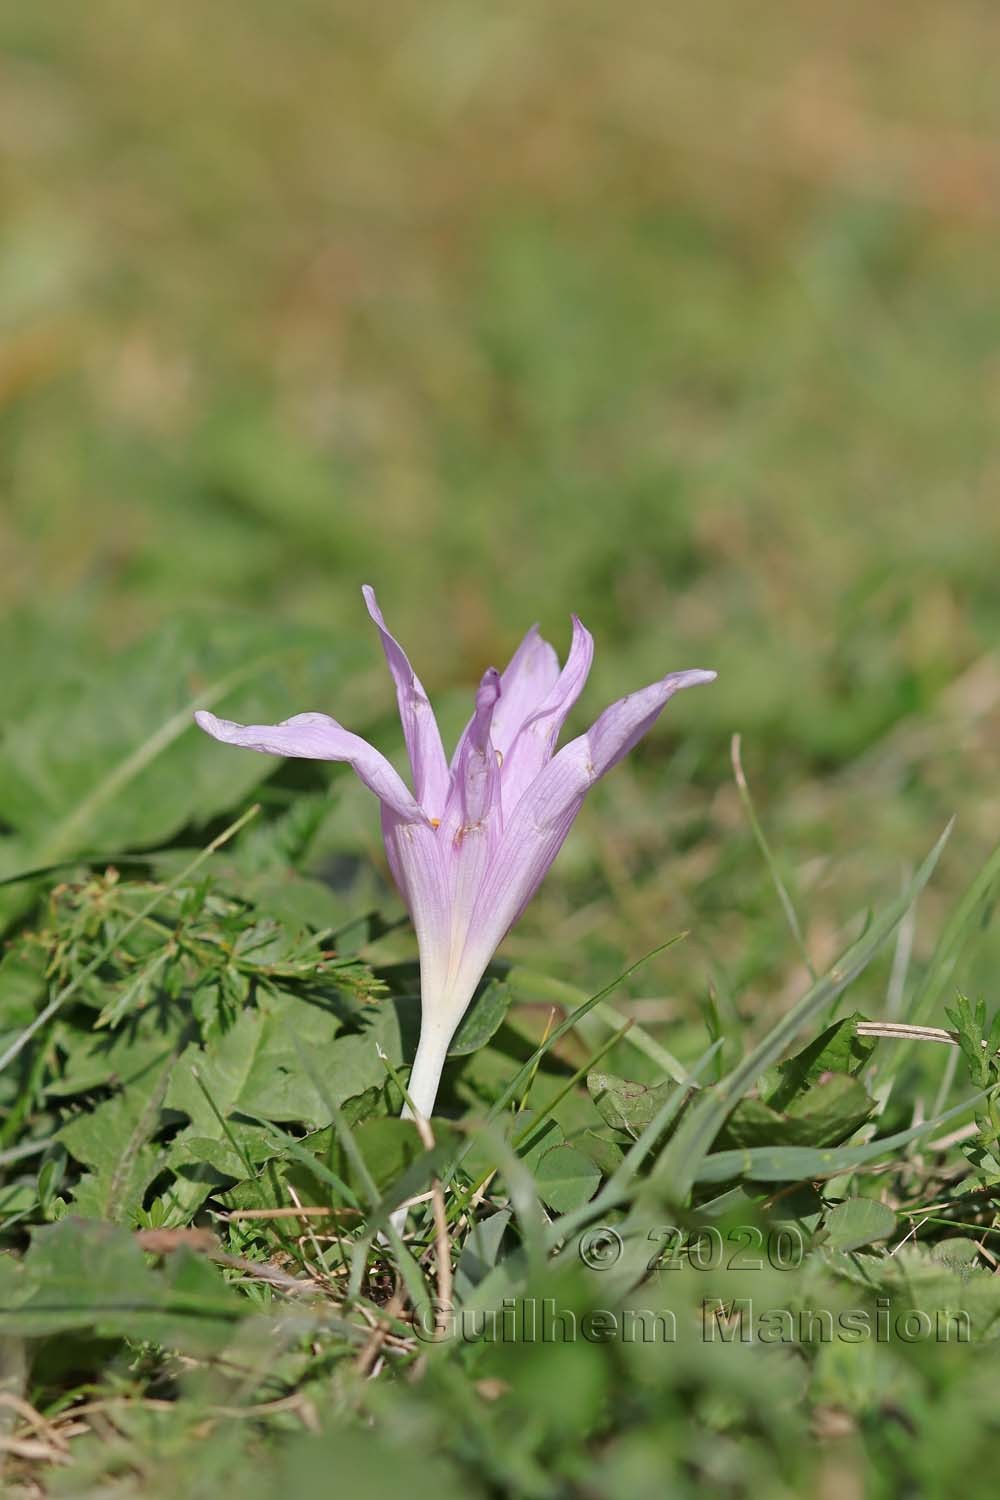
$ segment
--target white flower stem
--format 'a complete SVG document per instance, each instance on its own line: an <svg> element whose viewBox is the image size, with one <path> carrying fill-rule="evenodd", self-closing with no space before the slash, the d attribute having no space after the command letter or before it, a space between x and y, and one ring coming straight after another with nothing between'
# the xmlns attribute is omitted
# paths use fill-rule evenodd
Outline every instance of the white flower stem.
<svg viewBox="0 0 1000 1500"><path fill-rule="evenodd" d="M408 1092L413 1105L413 1110L405 1103L402 1112L402 1118L410 1118L415 1111L427 1119L432 1115L442 1072L455 1027L428 1022L425 1018L422 1024L418 1045L408 1084Z"/></svg>
<svg viewBox="0 0 1000 1500"><path fill-rule="evenodd" d="M407 1089L409 1100L404 1103L400 1118L409 1119L416 1113L428 1120L433 1112L443 1068L449 1047L462 1014L461 1010L454 1022L442 1023L439 1018L429 1019L425 1013L422 1018L420 1035ZM391 1221L395 1229L401 1232L405 1224L408 1208L402 1206L391 1215Z"/></svg>

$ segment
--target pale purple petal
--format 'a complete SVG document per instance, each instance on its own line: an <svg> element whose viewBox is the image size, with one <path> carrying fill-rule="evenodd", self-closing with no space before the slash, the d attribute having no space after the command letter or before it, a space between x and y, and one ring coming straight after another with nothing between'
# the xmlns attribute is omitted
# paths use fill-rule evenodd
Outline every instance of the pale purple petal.
<svg viewBox="0 0 1000 1500"><path fill-rule="evenodd" d="M559 734L568 715L582 691L588 677L593 657L593 638L577 617L573 615L570 651L561 673L545 697L521 725L520 730L505 754L501 777L501 791L505 818L509 817L525 792L551 757Z"/></svg>
<svg viewBox="0 0 1000 1500"><path fill-rule="evenodd" d="M481 973L490 957L526 907L561 848L591 786L626 754L655 722L666 703L679 689L713 682L714 672L692 670L673 674L611 705L587 732L567 744L549 762L523 796L505 825L503 836L483 880L469 926L469 938L460 968L462 983L468 986L477 967Z"/></svg>
<svg viewBox="0 0 1000 1500"><path fill-rule="evenodd" d="M471 995L455 992L454 977L465 947L469 924L482 880L498 844L501 833L498 760L491 738L491 723L500 692L498 672L492 668L485 674L476 697L476 710L466 735L441 824L437 829L403 824L390 812L383 809L383 836L392 874L412 918L417 935L421 964L421 992L424 1004L424 1025L427 1035L443 1027L448 1039Z"/></svg>
<svg viewBox="0 0 1000 1500"><path fill-rule="evenodd" d="M218 718L206 710L194 714L199 727L221 742L277 756L343 762L351 765L361 781L397 816L408 823L427 822L426 815L390 762L364 739L346 730L334 719L319 713L302 713L276 725L244 725Z"/></svg>
<svg viewBox="0 0 1000 1500"><path fill-rule="evenodd" d="M387 628L372 587L365 584L362 591L369 614L378 628L385 657L395 684L400 717L413 775L415 797L430 817L441 818L449 787L449 771L436 719L426 693L415 673L405 652Z"/></svg>
<svg viewBox="0 0 1000 1500"><path fill-rule="evenodd" d="M432 825L404 820L383 803L382 814L382 831L387 858L396 886L412 920L417 938L421 965L421 994L427 996L440 995L445 991L452 953L452 905L449 868L445 855L445 846Z"/></svg>
<svg viewBox="0 0 1000 1500"><path fill-rule="evenodd" d="M542 638L536 624L524 637L500 678L500 698L494 714L491 733L494 745L505 759L518 732L528 717L541 706L559 678L559 660L554 648Z"/></svg>
<svg viewBox="0 0 1000 1500"><path fill-rule="evenodd" d="M477 693L475 713L465 736L453 775L453 783L438 836L447 869L452 912L453 962L457 962L463 950L468 927L482 881L499 844L502 831L499 758L491 737L492 720L500 698L500 675L493 667L485 673Z"/></svg>
<svg viewBox="0 0 1000 1500"><path fill-rule="evenodd" d="M475 710L460 743L458 756L452 772L452 783L442 823L442 830L480 823L499 810L499 760L491 733L493 719L501 697L501 680L496 668L490 667L484 674L477 692Z"/></svg>

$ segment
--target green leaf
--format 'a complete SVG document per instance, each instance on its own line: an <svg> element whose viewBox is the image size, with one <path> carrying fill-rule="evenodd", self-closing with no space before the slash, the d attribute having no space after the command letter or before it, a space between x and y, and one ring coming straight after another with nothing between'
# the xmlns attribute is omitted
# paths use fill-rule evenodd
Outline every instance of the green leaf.
<svg viewBox="0 0 1000 1500"><path fill-rule="evenodd" d="M857 1022L867 1019L859 1011L828 1027L800 1053L777 1065L778 1085L767 1097L767 1103L775 1110L787 1110L792 1099L828 1072L855 1076L867 1065L876 1045L875 1039L857 1036Z"/></svg>
<svg viewBox="0 0 1000 1500"><path fill-rule="evenodd" d="M455 1286L459 1296L464 1296L481 1281L496 1266L504 1234L512 1221L513 1215L511 1209L502 1209L485 1218L474 1221L462 1248L461 1254L455 1268Z"/></svg>
<svg viewBox="0 0 1000 1500"><path fill-rule="evenodd" d="M229 1030L203 1047L191 1045L178 1062L165 1103L186 1113L192 1122L192 1135L224 1139L218 1119L242 1112L272 1120L301 1122L314 1129L330 1124L330 1108L300 1064L295 1040L316 1056L322 1069L325 1095L338 1105L368 1087L381 1085L386 1074L378 1055L379 1046L396 1065L401 1061L401 1045L395 1011L390 1004L356 1007L357 1031L346 1029L341 1014L286 993L262 993L257 1007L246 1008ZM201 1087L192 1070L197 1069Z"/></svg>
<svg viewBox="0 0 1000 1500"><path fill-rule="evenodd" d="M823 1076L805 1093L794 1098L789 1109L783 1112L758 1099L746 1098L739 1103L728 1118L717 1139L721 1146L823 1146L839 1144L866 1120L874 1107L874 1102L859 1082L845 1074L834 1073Z"/></svg>
<svg viewBox="0 0 1000 1500"><path fill-rule="evenodd" d="M220 707L236 718L280 718L303 706L307 687L316 687L314 663L322 662L326 694L334 685L327 641L322 652L316 636L265 629L252 619L173 623L88 676L66 681L44 694L8 730L0 748L0 814L32 849L32 865L43 865L85 849L113 850L163 842L190 821L199 824L240 802L257 783L274 772L272 758L224 750L197 729L192 718L195 707Z"/></svg>
<svg viewBox="0 0 1000 1500"><path fill-rule="evenodd" d="M510 987L506 982L491 977L478 992L463 1019L448 1049L448 1057L462 1056L476 1051L487 1044L503 1023L512 999Z"/></svg>
<svg viewBox="0 0 1000 1500"><path fill-rule="evenodd" d="M610 1177L621 1166L625 1154L622 1146L618 1141L596 1131L588 1129L574 1138L574 1144L589 1157L598 1167L603 1175Z"/></svg>
<svg viewBox="0 0 1000 1500"><path fill-rule="evenodd" d="M472 1131L472 1144L463 1161L463 1169L476 1181L489 1173L502 1169L501 1155L496 1148L497 1138L511 1145L520 1161L531 1170L535 1169L542 1155L564 1139L562 1127L551 1116L539 1117L538 1112L531 1109L523 1109L514 1114L508 1114L493 1122L494 1130L491 1135Z"/></svg>
<svg viewBox="0 0 1000 1500"><path fill-rule="evenodd" d="M384 1193L417 1161L427 1154L413 1121L398 1118L383 1117L368 1119L354 1129L353 1136L367 1169L380 1193ZM355 1190L360 1192L362 1186L354 1167L338 1142L334 1142L334 1171ZM446 1141L450 1149L454 1145L455 1134L444 1121L435 1120L433 1124L436 1146Z"/></svg>
<svg viewBox="0 0 1000 1500"><path fill-rule="evenodd" d="M666 1098L670 1096L676 1086L672 1081L654 1086L630 1082L613 1074L595 1071L587 1075L587 1084L592 1100L607 1125L614 1129L635 1134L644 1129L654 1117Z"/></svg>
<svg viewBox="0 0 1000 1500"><path fill-rule="evenodd" d="M774 1146L716 1152L703 1158L693 1171L696 1182L718 1182L740 1177L762 1181L804 1181L834 1176L876 1160L936 1129L959 1116L967 1114L984 1096L977 1094L935 1117L888 1136L861 1144L820 1149Z"/></svg>
<svg viewBox="0 0 1000 1500"><path fill-rule="evenodd" d="M13 1183L0 1187L0 1227L4 1227L7 1220L16 1216L20 1216L33 1210L39 1201L39 1191L33 1183Z"/></svg>
<svg viewBox="0 0 1000 1500"><path fill-rule="evenodd" d="M686 1200L694 1182L699 1181L702 1164L721 1126L738 1103L748 1086L778 1057L808 1020L833 1002L868 965L898 925L932 875L951 830L950 824L917 872L908 889L835 964L720 1083L703 1091L695 1100L655 1164L652 1174L677 1203Z"/></svg>
<svg viewBox="0 0 1000 1500"><path fill-rule="evenodd" d="M92 1170L76 1186L73 1197L76 1211L83 1216L107 1219L117 1222L134 1222L144 1196L162 1166L163 1148L151 1142L160 1125L162 1105L176 1057L172 1052L158 1070L91 1110L79 1115L61 1130L60 1138L71 1155Z"/></svg>
<svg viewBox="0 0 1000 1500"><path fill-rule="evenodd" d="M896 1230L897 1222L895 1213L885 1205L874 1199L866 1198L853 1198L838 1204L827 1214L824 1226L828 1237L826 1242L831 1248L843 1251L850 1251L893 1236Z"/></svg>
<svg viewBox="0 0 1000 1500"><path fill-rule="evenodd" d="M548 1206L560 1213L568 1212L588 1202L593 1197L601 1182L601 1170L591 1158L573 1146L563 1143L553 1147L541 1156L535 1172L535 1181L539 1195Z"/></svg>
<svg viewBox="0 0 1000 1500"><path fill-rule="evenodd" d="M150 1270L135 1236L119 1227L69 1216L56 1224L34 1230L29 1251L21 1264L9 1256L0 1257L0 1334L35 1338L74 1329L92 1328L99 1336L154 1340L196 1352L207 1352L227 1341L248 1307L225 1286L215 1269L184 1251L168 1256L161 1271Z"/></svg>
<svg viewBox="0 0 1000 1500"><path fill-rule="evenodd" d="M45 956L41 947L22 942L10 948L0 961L0 1035L21 1029L34 1018L38 1001L45 990Z"/></svg>

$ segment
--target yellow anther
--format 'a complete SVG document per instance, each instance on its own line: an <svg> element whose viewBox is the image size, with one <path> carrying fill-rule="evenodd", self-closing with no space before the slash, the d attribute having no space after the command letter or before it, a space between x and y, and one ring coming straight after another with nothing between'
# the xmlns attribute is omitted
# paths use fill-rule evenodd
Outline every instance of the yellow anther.
<svg viewBox="0 0 1000 1500"><path fill-rule="evenodd" d="M438 818L433 818L433 817L429 819L430 825L434 828L439 828L441 820Z"/></svg>

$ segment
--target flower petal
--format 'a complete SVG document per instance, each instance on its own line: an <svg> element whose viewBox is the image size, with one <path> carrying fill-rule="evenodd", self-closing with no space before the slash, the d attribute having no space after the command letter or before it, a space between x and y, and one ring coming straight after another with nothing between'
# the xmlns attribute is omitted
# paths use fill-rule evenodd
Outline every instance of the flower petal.
<svg viewBox="0 0 1000 1500"><path fill-rule="evenodd" d="M208 711L198 711L194 716L200 728L221 742L273 755L348 763L367 787L402 820L409 823L427 823L427 817L391 763L364 739L346 730L334 719L319 713L302 713L276 725L244 725L218 718Z"/></svg>
<svg viewBox="0 0 1000 1500"><path fill-rule="evenodd" d="M501 778L501 791L505 818L509 817L525 792L551 757L558 736L567 717L582 691L588 677L593 657L593 638L577 617L573 616L571 646L563 669L545 697L523 723L505 755Z"/></svg>
<svg viewBox="0 0 1000 1500"><path fill-rule="evenodd" d="M505 759L522 725L543 703L559 678L559 660L554 648L542 638L536 624L528 632L518 647L500 678L500 697L493 716L492 729L493 743Z"/></svg>
<svg viewBox="0 0 1000 1500"><path fill-rule="evenodd" d="M675 673L610 705L587 732L567 744L550 760L519 801L511 817L506 821L503 836L483 880L469 924L466 948L459 969L460 987L467 987L477 969L482 972L496 948L528 904L557 855L591 786L620 760L653 725L667 702L679 689L713 682L715 672L693 670Z"/></svg>
<svg viewBox="0 0 1000 1500"><path fill-rule="evenodd" d="M460 743L458 757L452 771L452 783L442 823L442 830L481 823L499 811L499 764L492 736L492 722L501 697L501 679L497 669L490 667L484 674L477 692L475 710Z"/></svg>
<svg viewBox="0 0 1000 1500"><path fill-rule="evenodd" d="M492 720L501 695L499 673L491 667L484 675L477 693L475 713L462 742L458 762L453 771L452 788L438 834L442 857L447 869L452 935L449 981L464 950L466 935L483 879L499 843L502 830L499 759L491 735Z"/></svg>
<svg viewBox="0 0 1000 1500"><path fill-rule="evenodd" d="M452 951L452 907L445 847L433 826L403 819L387 805L382 805L382 829L385 848L393 878L413 923L418 943L421 971L421 993L425 1007L445 992Z"/></svg>
<svg viewBox="0 0 1000 1500"><path fill-rule="evenodd" d="M378 628L385 657L395 684L400 717L413 775L415 796L430 817L441 818L449 787L449 771L436 719L425 690L416 675L405 652L386 627L373 587L364 584L362 592L370 616Z"/></svg>

